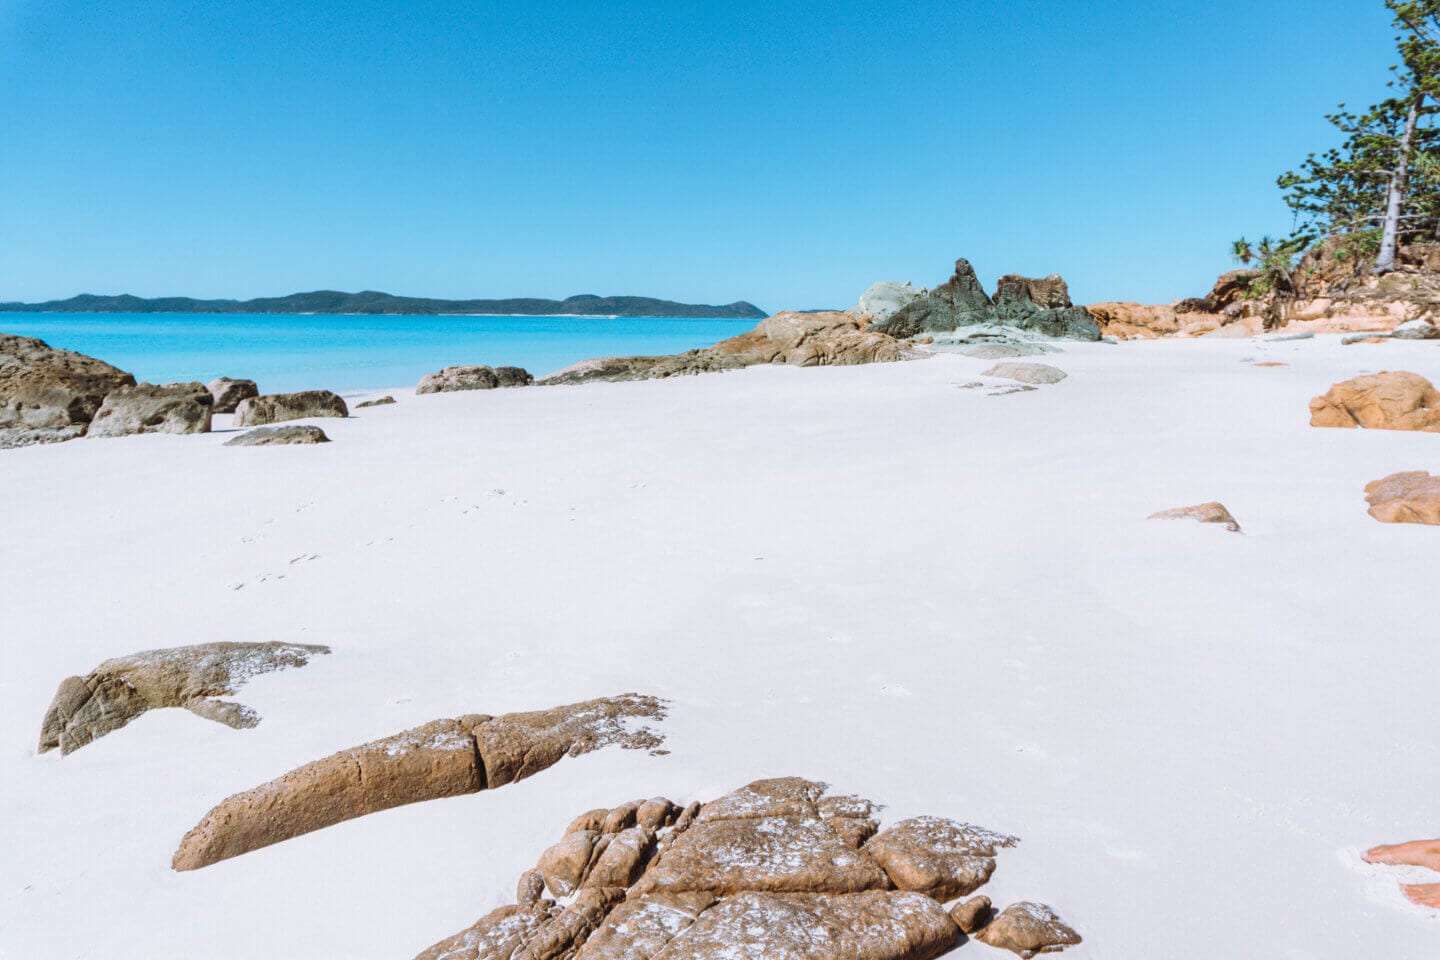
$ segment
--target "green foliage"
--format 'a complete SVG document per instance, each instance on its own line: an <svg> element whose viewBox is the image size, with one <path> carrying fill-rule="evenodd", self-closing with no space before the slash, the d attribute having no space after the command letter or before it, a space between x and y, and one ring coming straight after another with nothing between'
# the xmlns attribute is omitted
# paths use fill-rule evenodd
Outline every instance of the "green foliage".
<svg viewBox="0 0 1440 960"><path fill-rule="evenodd" d="M1263 297L1272 291L1286 296L1294 290L1290 277L1298 258L1310 241L1293 237L1278 241L1266 235L1256 244L1251 244L1244 236L1232 243L1232 255L1236 261L1246 265L1253 271L1253 276L1244 281L1244 296L1251 299Z"/></svg>

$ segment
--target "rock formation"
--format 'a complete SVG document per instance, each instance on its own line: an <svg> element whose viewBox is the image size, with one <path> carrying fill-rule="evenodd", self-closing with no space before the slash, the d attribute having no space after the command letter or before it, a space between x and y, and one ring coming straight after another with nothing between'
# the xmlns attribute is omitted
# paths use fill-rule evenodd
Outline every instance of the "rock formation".
<svg viewBox="0 0 1440 960"><path fill-rule="evenodd" d="M148 651L105 661L84 677L72 676L61 683L43 719L38 750L42 753L58 747L65 755L121 727L148 710L169 707L183 707L203 717L237 728L255 727L260 718L249 706L215 699L233 694L253 676L286 668L304 666L313 655L330 653L325 646L278 643L216 643Z"/></svg>
<svg viewBox="0 0 1440 960"><path fill-rule="evenodd" d="M159 385L146 383L118 388L109 393L94 417L86 433L88 437L116 437L149 433L190 434L210 432L214 399L205 384L195 382Z"/></svg>
<svg viewBox="0 0 1440 960"><path fill-rule="evenodd" d="M349 412L344 400L333 392L326 390L312 390L294 393L268 395L242 400L235 410L234 423L235 427L248 427L312 417L347 417Z"/></svg>
<svg viewBox="0 0 1440 960"><path fill-rule="evenodd" d="M1440 394L1428 380L1415 373L1396 371L1362 376L1333 385L1327 393L1310 401L1311 426L1322 427L1410 430L1440 432Z"/></svg>
<svg viewBox="0 0 1440 960"><path fill-rule="evenodd" d="M1081 937L1071 928L1047 905L1024 901L1009 906L986 926L975 934L976 939L991 946L1010 950L1026 960L1039 954L1058 952L1066 946L1081 943Z"/></svg>
<svg viewBox="0 0 1440 960"><path fill-rule="evenodd" d="M322 429L313 425L286 425L259 427L248 431L225 442L224 446L255 446L327 443L329 439Z"/></svg>
<svg viewBox="0 0 1440 960"><path fill-rule="evenodd" d="M136 383L133 376L99 360L77 353L52 348L39 339L0 334L0 449L71 439L82 435L110 392Z"/></svg>
<svg viewBox="0 0 1440 960"><path fill-rule="evenodd" d="M1023 383L1035 385L1054 384L1066 379L1067 375L1064 371L1049 365L1031 362L1002 362L991 367L981 375L986 376L1013 380Z"/></svg>
<svg viewBox="0 0 1440 960"><path fill-rule="evenodd" d="M615 357L587 360L537 380L543 385L564 385L600 381L634 381L729 370L760 364L786 364L796 366L842 365L897 361L913 356L911 352L892 337L869 330L865 319L841 312L800 313L783 312L763 320L754 330L706 348L662 357Z"/></svg>
<svg viewBox="0 0 1440 960"><path fill-rule="evenodd" d="M875 835L877 806L859 797L826 796L826 785L796 778L757 781L709 803L680 808L662 797L583 813L517 882L517 903L495 909L468 928L422 952L416 960L722 960L929 960L953 949L967 932L983 930L990 917L990 900L980 896L947 912L941 902L984 882L994 867L995 850L1016 840L973 826L927 816L905 821ZM1006 911L994 942L1017 952L1080 942L1045 906L1021 903Z"/></svg>
<svg viewBox="0 0 1440 960"><path fill-rule="evenodd" d="M626 749L659 749L662 736L636 721L664 718L664 703L652 697L627 694L540 711L499 716L472 715L440 720L340 752L297 768L277 779L230 797L213 808L181 841L171 861L175 871L193 870L356 817L406 804L492 789L536 774L567 756L577 756L614 744Z"/></svg>
<svg viewBox="0 0 1440 960"><path fill-rule="evenodd" d="M1369 505L1368 513L1379 521L1390 523L1414 523L1435 525L1440 524L1440 476L1433 476L1425 471L1411 471L1393 474L1368 484L1364 489Z"/></svg>
<svg viewBox="0 0 1440 960"><path fill-rule="evenodd" d="M1236 520L1222 503L1212 501L1189 507L1168 509L1153 514L1146 518L1151 520L1192 519L1202 523L1222 523L1230 532L1240 532L1241 528Z"/></svg>
<svg viewBox="0 0 1440 960"><path fill-rule="evenodd" d="M393 396L386 395L381 397L361 402L356 405L357 409L388 405L396 403Z"/></svg>
<svg viewBox="0 0 1440 960"><path fill-rule="evenodd" d="M915 297L889 315L872 322L871 330L900 338L914 337L927 333L949 333L961 328L998 325L1042 338L1096 340L1102 335L1095 319L1083 308L1071 304L1065 281L1057 275L1036 279L1007 274L998 281L994 300L986 294L968 260L956 260L954 273L947 282Z"/></svg>
<svg viewBox="0 0 1440 960"><path fill-rule="evenodd" d="M927 289L914 287L910 282L900 283L889 281L880 281L863 291L856 305L849 312L858 317L867 317L872 324L887 320L898 311L929 292Z"/></svg>
<svg viewBox="0 0 1440 960"><path fill-rule="evenodd" d="M502 387L527 386L535 379L523 368L508 366L493 368L483 365L450 366L422 378L416 389L417 394L495 389Z"/></svg>
<svg viewBox="0 0 1440 960"><path fill-rule="evenodd" d="M251 380L220 377L206 385L214 400L214 412L222 414L234 413L239 403L243 400L258 397L259 393L256 383Z"/></svg>

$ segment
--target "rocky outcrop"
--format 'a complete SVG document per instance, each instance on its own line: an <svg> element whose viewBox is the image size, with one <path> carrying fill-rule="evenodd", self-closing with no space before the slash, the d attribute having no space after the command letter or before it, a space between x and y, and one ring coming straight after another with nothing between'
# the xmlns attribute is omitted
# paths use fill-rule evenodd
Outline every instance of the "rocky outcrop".
<svg viewBox="0 0 1440 960"><path fill-rule="evenodd" d="M1194 506L1169 509L1152 514L1147 518L1152 520L1191 519L1201 523L1215 523L1222 524L1231 532L1240 532L1240 525L1224 505L1218 502L1208 502Z"/></svg>
<svg viewBox="0 0 1440 960"><path fill-rule="evenodd" d="M1064 371L1046 364L1030 362L1004 362L995 365L985 371L982 376L1014 380L1023 383L1035 385L1054 384L1066 379L1067 375Z"/></svg>
<svg viewBox="0 0 1440 960"><path fill-rule="evenodd" d="M1409 430L1440 432L1440 394L1428 380L1415 373L1396 371L1362 376L1333 385L1327 393L1310 401L1311 426L1322 427Z"/></svg>
<svg viewBox="0 0 1440 960"><path fill-rule="evenodd" d="M510 366L494 368L483 365L463 365L446 367L439 371L425 376L416 387L416 394L423 394L494 389L504 387L527 386L535 379L522 368Z"/></svg>
<svg viewBox="0 0 1440 960"><path fill-rule="evenodd" d="M967 933L982 929L990 917L990 901L982 896L947 913L938 897L977 885L993 870L995 849L1016 841L979 828L930 817L901 822L871 839L877 805L858 797L826 796L826 785L798 778L760 780L708 803L681 808L662 797L593 810L576 817L561 840L542 854L537 867L521 874L515 904L499 907L468 928L420 953L418 960L673 960L930 960L955 948ZM996 936L1001 946L1042 941L1053 948L1065 940L1054 922L1036 928L1016 905ZM545 889L568 904L544 898Z"/></svg>
<svg viewBox="0 0 1440 960"><path fill-rule="evenodd" d="M171 861L175 871L193 870L356 817L410 803L491 789L531 776L567 756L577 756L614 744L626 749L658 749L663 738L639 720L664 718L664 703L652 697L627 694L547 710L496 717L476 714L436 721L320 759L219 803L182 839Z"/></svg>
<svg viewBox="0 0 1440 960"><path fill-rule="evenodd" d="M1082 943L1081 937L1071 928L1046 904L1023 901L1009 906L975 935L976 939L991 946L1010 950L1026 960L1042 953L1059 952L1063 947Z"/></svg>
<svg viewBox="0 0 1440 960"><path fill-rule="evenodd" d="M288 425L255 428L226 441L225 446L254 446L308 444L314 444L330 442L328 437L321 428L311 425Z"/></svg>
<svg viewBox="0 0 1440 960"><path fill-rule="evenodd" d="M81 354L53 348L39 339L0 334L0 449L66 440L82 435L110 392L137 383L132 375L101 361Z"/></svg>
<svg viewBox="0 0 1440 960"><path fill-rule="evenodd" d="M881 281L874 284L862 293L856 305L849 312L858 317L867 318L872 324L887 320L901 309L928 293L927 289L914 287L910 282L900 283L889 281Z"/></svg>
<svg viewBox="0 0 1440 960"><path fill-rule="evenodd" d="M730 370L761 364L785 364L795 366L845 365L897 361L913 356L909 350L890 336L870 331L866 320L844 312L797 313L784 311L761 322L754 330L702 350L661 357L617 357L588 360L541 378L536 382L546 385L578 384L595 381L634 381Z"/></svg>
<svg viewBox="0 0 1440 960"><path fill-rule="evenodd" d="M360 409L392 404L397 403L393 396L386 395L381 397L364 401L356 404L356 408Z"/></svg>
<svg viewBox="0 0 1440 960"><path fill-rule="evenodd" d="M1440 476L1433 476L1425 471L1409 471L1390 475L1367 485L1364 490L1369 507L1368 513L1380 522L1440 525Z"/></svg>
<svg viewBox="0 0 1440 960"><path fill-rule="evenodd" d="M249 707L215 698L232 695L253 676L286 668L304 666L313 655L330 653L325 646L278 643L216 643L147 651L105 661L84 677L72 676L61 683L43 719L38 750L43 753L58 747L65 755L121 727L150 709L182 707L203 717L237 728L255 727L260 717Z"/></svg>
<svg viewBox="0 0 1440 960"><path fill-rule="evenodd" d="M210 432L214 399L205 384L191 383L156 385L147 383L119 388L108 394L87 430L87 437L116 437L149 433L188 434Z"/></svg>
<svg viewBox="0 0 1440 960"><path fill-rule="evenodd" d="M928 333L946 333L973 326L999 325L1042 338L1096 340L1100 339L1100 330L1093 317L1086 310L1071 303L1065 281L1057 275L1037 279L1011 274L999 279L994 299L985 293L970 262L960 258L949 281L918 296L872 326L872 330L901 338L913 337Z"/></svg>
<svg viewBox="0 0 1440 960"><path fill-rule="evenodd" d="M207 387L214 400L214 412L221 414L233 414L241 401L259 396L258 387L253 380L220 377L210 382Z"/></svg>
<svg viewBox="0 0 1440 960"><path fill-rule="evenodd" d="M1228 324L1233 324L1244 318L1229 318L1214 308L1210 298L1193 298L1170 305L1150 305L1131 302L1110 302L1091 304L1085 308L1095 320L1103 336L1123 340L1171 337L1185 339L1215 334ZM1236 328L1246 335L1259 332L1259 327L1241 322Z"/></svg>
<svg viewBox="0 0 1440 960"><path fill-rule="evenodd" d="M326 390L313 390L293 393L268 395L242 400L235 410L234 426L239 427L257 426L299 419L317 417L348 417L349 412L344 400L333 392Z"/></svg>

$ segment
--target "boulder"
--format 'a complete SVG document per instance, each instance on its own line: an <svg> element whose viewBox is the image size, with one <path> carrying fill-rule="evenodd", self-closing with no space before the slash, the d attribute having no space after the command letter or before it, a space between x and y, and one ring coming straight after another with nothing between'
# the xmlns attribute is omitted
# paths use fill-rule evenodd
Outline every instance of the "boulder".
<svg viewBox="0 0 1440 960"><path fill-rule="evenodd" d="M326 390L312 390L293 393L266 395L241 401L235 412L234 423L236 427L256 426L312 417L348 417L349 412L344 400L333 392Z"/></svg>
<svg viewBox="0 0 1440 960"><path fill-rule="evenodd" d="M1378 521L1390 523L1412 523L1440 525L1440 476L1433 476L1425 471L1411 471L1393 474L1368 484L1364 489L1369 505L1368 513Z"/></svg>
<svg viewBox="0 0 1440 960"><path fill-rule="evenodd" d="M214 699L234 694L250 677L291 667L304 666L312 655L329 653L329 647L280 643L218 643L154 650L105 661L84 677L72 676L61 683L43 719L38 749L41 754L58 747L64 756L125 725L148 710L181 706L203 717L237 728L253 727L260 721L257 713L243 705Z"/></svg>
<svg viewBox="0 0 1440 960"><path fill-rule="evenodd" d="M185 434L209 432L211 428L213 397L205 384L191 383L156 385L147 383L118 388L107 395L86 433L88 437L103 438L152 433Z"/></svg>
<svg viewBox="0 0 1440 960"><path fill-rule="evenodd" d="M862 293L856 306L849 311L856 316L868 318L872 324L887 320L901 309L928 293L924 288L914 287L910 282L900 283L889 281L881 281L871 285Z"/></svg>
<svg viewBox="0 0 1440 960"><path fill-rule="evenodd" d="M234 413L237 407L242 400L258 397L260 395L256 383L252 380L221 377L210 382L207 387L214 400L213 412L223 414Z"/></svg>
<svg viewBox="0 0 1440 960"><path fill-rule="evenodd" d="M1010 905L975 935L975 939L994 947L1010 950L1026 960L1041 953L1059 952L1066 946L1082 943L1081 937L1071 928L1046 904L1023 901Z"/></svg>
<svg viewBox="0 0 1440 960"><path fill-rule="evenodd" d="M397 403L393 396L386 395L381 397L360 402L356 405L357 409L374 407L384 405L388 405Z"/></svg>
<svg viewBox="0 0 1440 960"><path fill-rule="evenodd" d="M1192 519L1202 523L1215 523L1222 524L1232 532L1241 532L1240 525L1223 504L1212 501L1189 507L1168 509L1151 514L1147 519Z"/></svg>
<svg viewBox="0 0 1440 960"><path fill-rule="evenodd" d="M313 425L286 425L259 427L248 431L225 442L224 446L258 446L271 445L314 444L330 442L328 437L321 428Z"/></svg>
<svg viewBox="0 0 1440 960"><path fill-rule="evenodd" d="M954 272L949 280L915 299L880 322L872 323L870 329L874 332L883 333L899 338L911 337L927 332L950 332L960 327L990 323L995 320L994 304L981 285L970 262L962 258L956 261Z"/></svg>
<svg viewBox="0 0 1440 960"><path fill-rule="evenodd" d="M0 334L0 449L66 440L82 435L108 394L121 387L136 386L132 375L97 359L69 351L55 349L38 339Z"/></svg>
<svg viewBox="0 0 1440 960"><path fill-rule="evenodd" d="M995 365L984 372L982 376L1014 380L1025 384L1054 384L1066 379L1067 375L1064 371L1046 364L1031 362L1004 362Z"/></svg>
<svg viewBox="0 0 1440 960"><path fill-rule="evenodd" d="M979 895L957 904L950 909L950 916L962 933L972 935L988 923L993 913L991 900L987 896Z"/></svg>
<svg viewBox="0 0 1440 960"><path fill-rule="evenodd" d="M1311 426L1322 427L1410 430L1440 432L1440 394L1428 380L1415 373L1396 371L1362 376L1333 385L1327 393L1310 401Z"/></svg>
<svg viewBox="0 0 1440 960"><path fill-rule="evenodd" d="M1391 339L1410 340L1427 340L1440 338L1440 328L1435 327L1428 320L1416 319L1399 324L1390 333Z"/></svg>
<svg viewBox="0 0 1440 960"><path fill-rule="evenodd" d="M528 386L534 382L534 378L529 372L522 368L514 366L500 366L493 369L500 387Z"/></svg>
<svg viewBox="0 0 1440 960"><path fill-rule="evenodd" d="M529 385L534 379L529 373L521 368L510 366L495 368L483 365L464 365L447 367L435 373L426 375L415 389L417 394L482 390Z"/></svg>
<svg viewBox="0 0 1440 960"><path fill-rule="evenodd" d="M999 848L1014 846L1019 839L976 826L935 817L919 817L900 822L876 835L862 848L875 859L898 889L923 893L937 900L946 901L969 894L988 881L996 866L995 857Z"/></svg>
<svg viewBox="0 0 1440 960"><path fill-rule="evenodd" d="M535 773L567 756L578 756L610 745L656 751L663 740L653 729L635 721L664 718L664 703L652 697L627 694L536 712L494 717L476 714L436 721L311 762L278 778L222 801L185 835L171 860L174 870L192 870L337 823L396 806L499 787Z"/></svg>

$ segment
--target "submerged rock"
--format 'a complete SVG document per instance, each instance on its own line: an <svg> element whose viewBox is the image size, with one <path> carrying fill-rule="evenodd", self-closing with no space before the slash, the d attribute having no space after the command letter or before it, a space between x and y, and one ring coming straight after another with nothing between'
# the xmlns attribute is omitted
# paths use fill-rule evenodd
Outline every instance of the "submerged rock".
<svg viewBox="0 0 1440 960"><path fill-rule="evenodd" d="M38 749L41 754L58 747L65 755L123 726L150 709L182 707L201 716L237 728L254 727L260 719L248 706L214 699L233 694L253 676L306 664L313 655L329 653L329 647L280 643L236 643L222 642L147 651L105 661L84 677L69 677L61 683L43 720Z"/></svg>
<svg viewBox="0 0 1440 960"><path fill-rule="evenodd" d="M1397 371L1362 376L1333 385L1327 393L1310 401L1311 426L1321 427L1383 429L1440 432L1440 394L1428 380L1416 373Z"/></svg>
<svg viewBox="0 0 1440 960"><path fill-rule="evenodd" d="M1433 476L1426 471L1410 471L1390 475L1367 485L1364 490L1369 507L1368 513L1378 521L1390 523L1414 523L1434 525L1440 524L1440 476Z"/></svg>
<svg viewBox="0 0 1440 960"><path fill-rule="evenodd" d="M312 390L293 393L266 395L241 401L235 410L234 426L239 427L255 426L314 417L349 417L349 412L344 400L336 394L327 390Z"/></svg>
<svg viewBox="0 0 1440 960"><path fill-rule="evenodd" d="M214 400L214 412L222 414L234 413L241 401L259 396L258 387L253 380L220 377L210 382L207 387Z"/></svg>
<svg viewBox="0 0 1440 960"><path fill-rule="evenodd" d="M55 349L39 339L0 334L0 449L72 439L83 434L108 395L115 390L137 384L132 375L100 360L69 351Z"/></svg>
<svg viewBox="0 0 1440 960"><path fill-rule="evenodd" d="M258 446L273 445L314 444L330 442L328 437L321 428L313 425L287 425L255 428L226 441L225 446Z"/></svg>
<svg viewBox="0 0 1440 960"><path fill-rule="evenodd" d="M186 434L210 432L214 399L205 384L195 383L155 385L147 383L119 388L108 394L87 430L87 437L115 437L151 433Z"/></svg>

